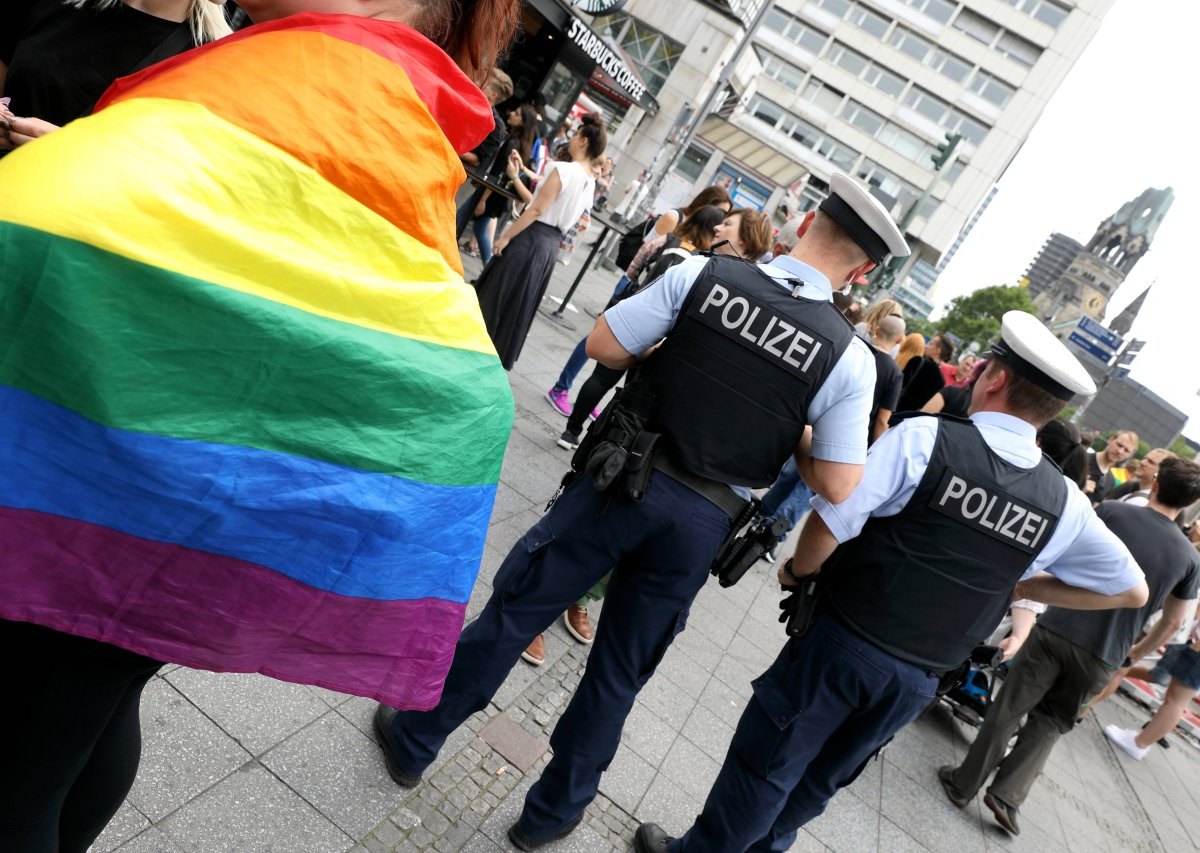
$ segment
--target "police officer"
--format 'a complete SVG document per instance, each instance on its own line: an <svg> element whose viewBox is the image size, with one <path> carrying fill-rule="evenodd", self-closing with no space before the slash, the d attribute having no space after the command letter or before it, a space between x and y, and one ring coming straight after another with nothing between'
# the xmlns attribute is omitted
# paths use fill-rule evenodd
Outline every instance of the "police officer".
<svg viewBox="0 0 1200 853"><path fill-rule="evenodd" d="M1013 596L1082 609L1142 606L1149 594L1141 571L1122 542L1095 516L1086 497L1037 449L1035 432L1077 394L1095 393L1087 372L1034 316L1008 311L991 362L974 387L971 419L921 414L902 421L874 444L860 485L841 504L818 494L792 559L780 569L781 585L806 587L819 570L817 614L805 632L789 641L773 665L753 683L753 695L737 727L723 766L696 824L677 840L654 824L642 824L635 839L638 851L788 850L799 827L821 813L836 790L850 783L878 750L933 701L943 675L956 669L997 624Z"/></svg>
<svg viewBox="0 0 1200 853"><path fill-rule="evenodd" d="M552 735L553 758L527 796L521 816L508 835L518 848L528 851L569 833L578 823L618 747L621 729L638 693L684 625L689 608L744 502L728 486L766 487L789 456L801 453L800 470L813 489L833 502L844 500L861 477L874 379L874 358L831 303L832 286L842 287L886 258L910 253L898 229L880 203L846 175L832 179L830 197L804 219L794 250L764 266L729 257L693 258L670 269L658 282L601 315L587 343L588 355L613 368L640 367L625 391L652 402L646 432L661 435L642 501L611 489L601 492L587 475L570 481L547 514L514 546L493 580L493 594L482 613L461 635L439 706L426 713L379 708L375 720L391 775L400 785L415 786L451 732L487 704L529 642L610 569L616 566L585 674ZM612 405L600 421L615 420Z"/></svg>

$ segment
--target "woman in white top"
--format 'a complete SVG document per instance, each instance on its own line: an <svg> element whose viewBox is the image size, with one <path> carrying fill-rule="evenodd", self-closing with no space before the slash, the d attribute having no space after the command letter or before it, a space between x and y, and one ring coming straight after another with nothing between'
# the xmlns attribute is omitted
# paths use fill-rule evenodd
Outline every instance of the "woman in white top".
<svg viewBox="0 0 1200 853"><path fill-rule="evenodd" d="M570 161L554 162L543 177L524 212L496 242L493 248L494 259L484 270L477 284L478 297L486 326L504 367L510 370L519 356L539 304L547 288L564 231L575 224L592 202L595 184L591 163L604 152L606 144L606 133L600 116L590 113L583 116L579 128L567 144Z"/></svg>

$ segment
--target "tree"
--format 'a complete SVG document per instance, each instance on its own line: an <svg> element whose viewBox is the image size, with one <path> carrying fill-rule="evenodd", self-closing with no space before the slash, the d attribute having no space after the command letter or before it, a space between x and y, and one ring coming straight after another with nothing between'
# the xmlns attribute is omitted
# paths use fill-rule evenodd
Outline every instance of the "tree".
<svg viewBox="0 0 1200 853"><path fill-rule="evenodd" d="M940 329L958 336L967 347L973 342L978 344L980 348L985 348L999 338L1003 313L1012 310L1018 310L1034 313L1034 307L1025 288L1014 286L997 285L980 289L972 293L953 300L945 317L939 325Z"/></svg>
<svg viewBox="0 0 1200 853"><path fill-rule="evenodd" d="M1187 443L1183 436L1177 436L1175 440L1171 443L1169 449L1178 456L1187 459L1194 459L1197 454Z"/></svg>

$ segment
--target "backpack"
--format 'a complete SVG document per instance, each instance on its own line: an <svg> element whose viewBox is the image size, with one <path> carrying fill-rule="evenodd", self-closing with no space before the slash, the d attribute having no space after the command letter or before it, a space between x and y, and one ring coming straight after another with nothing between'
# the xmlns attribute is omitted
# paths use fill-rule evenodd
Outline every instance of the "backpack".
<svg viewBox="0 0 1200 853"><path fill-rule="evenodd" d="M628 268L647 237L652 232L657 216L649 215L646 220L630 229L628 233L619 240L617 254L615 259L617 268L622 271Z"/></svg>

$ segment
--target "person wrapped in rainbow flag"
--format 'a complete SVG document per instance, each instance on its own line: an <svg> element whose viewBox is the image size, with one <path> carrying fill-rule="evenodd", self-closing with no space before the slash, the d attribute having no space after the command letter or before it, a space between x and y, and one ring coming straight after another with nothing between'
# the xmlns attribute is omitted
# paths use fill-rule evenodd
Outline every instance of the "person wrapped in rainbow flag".
<svg viewBox="0 0 1200 853"><path fill-rule="evenodd" d="M457 257L453 196L465 176L458 157L493 130L490 104L478 88L514 31L518 0L248 0L240 5L260 24L117 81L91 115L24 146L0 162L0 548L0 633L15 664L8 669L19 732L0 772L0 850L85 849L112 816L133 781L139 748L137 706L143 684L164 661L219 671L256 672L421 710L437 704L477 573L513 412L512 395Z"/></svg>

